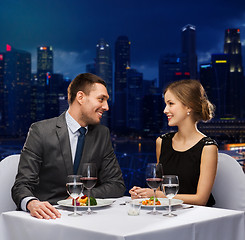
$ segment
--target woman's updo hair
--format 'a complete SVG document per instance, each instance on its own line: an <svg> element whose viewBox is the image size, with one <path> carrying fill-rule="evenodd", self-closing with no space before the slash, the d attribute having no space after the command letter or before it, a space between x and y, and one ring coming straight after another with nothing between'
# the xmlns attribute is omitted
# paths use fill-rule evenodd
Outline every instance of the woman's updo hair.
<svg viewBox="0 0 245 240"><path fill-rule="evenodd" d="M186 106L192 109L192 112L194 117L196 121L207 121L212 119L214 115L214 108L215 108L213 104L211 104L207 97L206 93L203 87L199 81L195 80L191 80L187 79L189 80L182 80L173 82L168 85L164 91L164 95L168 90L173 94L174 94L176 98Z"/></svg>

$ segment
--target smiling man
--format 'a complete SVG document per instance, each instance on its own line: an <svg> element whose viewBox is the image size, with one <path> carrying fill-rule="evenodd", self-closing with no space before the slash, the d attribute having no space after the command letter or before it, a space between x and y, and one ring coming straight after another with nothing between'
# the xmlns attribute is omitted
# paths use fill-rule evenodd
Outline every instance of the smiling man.
<svg viewBox="0 0 245 240"><path fill-rule="evenodd" d="M71 83L68 88L68 95L69 109L58 117L34 123L30 128L28 135L21 154L20 161L15 183L12 189L12 197L16 204L18 209L28 211L34 217L47 219L60 217L60 213L51 204L56 204L58 200L66 199L68 195L66 191L66 176L74 174L80 174L82 164L89 162L96 163L98 180L96 185L91 191L91 195L97 198L103 198L122 197L125 191L125 187L121 171L111 144L110 133L108 128L99 124L104 112L109 110L107 101L109 98L105 82L97 76L89 73L85 73L77 76ZM77 157L76 154L78 139L81 126L84 130L85 134L81 157L79 157L79 162L75 171L74 162Z"/></svg>

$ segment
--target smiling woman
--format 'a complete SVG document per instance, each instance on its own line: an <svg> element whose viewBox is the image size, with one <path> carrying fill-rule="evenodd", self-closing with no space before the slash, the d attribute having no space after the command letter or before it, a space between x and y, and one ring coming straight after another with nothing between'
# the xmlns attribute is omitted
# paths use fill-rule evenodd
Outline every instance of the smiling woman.
<svg viewBox="0 0 245 240"><path fill-rule="evenodd" d="M213 117L213 106L208 100L205 92L199 81L195 80L181 80L170 84L164 91L164 97L166 105L164 112L167 116L169 126L178 126L178 131L160 136L156 141L156 148L157 162L162 164L164 175L176 175L179 177L180 187L179 191L175 198L182 200L186 203L192 204L212 206L215 202L211 192L215 177L217 165L217 143L213 140L202 133L197 129L197 122L201 120L207 121ZM149 197L153 195L152 189L133 187L130 191L132 198L145 197ZM157 197L166 197L161 191L157 191Z"/></svg>
<svg viewBox="0 0 245 240"><path fill-rule="evenodd" d="M195 122L202 120L205 121L211 120L214 115L214 107L209 101L207 97L204 89L200 83L199 81L191 80L181 80L183 81L178 81L174 82L167 87L164 92L164 96L166 105L164 112L166 115L166 109L167 111L169 105L175 105L173 102L177 103L181 107L186 108L187 114L188 116L192 113ZM170 99L174 99L174 102L172 100Z"/></svg>

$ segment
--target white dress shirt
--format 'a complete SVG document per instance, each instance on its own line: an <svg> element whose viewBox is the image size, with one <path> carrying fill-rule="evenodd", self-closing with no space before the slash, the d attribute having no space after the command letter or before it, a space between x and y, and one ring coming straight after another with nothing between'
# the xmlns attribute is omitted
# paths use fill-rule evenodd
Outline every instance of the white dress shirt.
<svg viewBox="0 0 245 240"><path fill-rule="evenodd" d="M68 127L68 131L70 142L72 156L73 164L74 162L75 156L77 143L78 139L78 137L80 134L79 130L81 127L77 121L72 118L72 117L67 110L66 115L66 122ZM88 128L86 125L86 131L85 135L87 134Z"/></svg>

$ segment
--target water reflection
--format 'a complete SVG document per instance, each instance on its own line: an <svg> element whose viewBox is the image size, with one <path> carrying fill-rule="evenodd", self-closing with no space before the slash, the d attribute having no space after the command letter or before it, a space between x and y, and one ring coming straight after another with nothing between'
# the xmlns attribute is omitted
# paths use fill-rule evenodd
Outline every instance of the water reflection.
<svg viewBox="0 0 245 240"><path fill-rule="evenodd" d="M142 187L146 187L145 178L145 170L147 163L156 162L155 145L155 141L150 139L146 139L148 140L132 141L133 140L117 141L113 142L113 146L120 166L122 171L127 190L125 195L129 195L128 194L129 189L136 185Z"/></svg>

